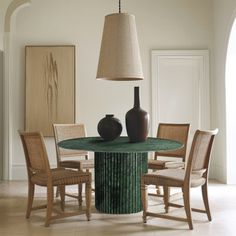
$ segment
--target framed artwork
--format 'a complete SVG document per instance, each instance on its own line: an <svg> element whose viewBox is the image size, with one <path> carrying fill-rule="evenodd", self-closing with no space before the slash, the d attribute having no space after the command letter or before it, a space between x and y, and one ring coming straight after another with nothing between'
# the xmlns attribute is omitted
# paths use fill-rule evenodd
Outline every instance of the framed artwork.
<svg viewBox="0 0 236 236"><path fill-rule="evenodd" d="M44 136L53 136L52 123L75 123L75 46L71 45L66 45L64 46L26 46L25 49L26 81L26 88L25 125L25 129L28 131L41 131Z"/></svg>

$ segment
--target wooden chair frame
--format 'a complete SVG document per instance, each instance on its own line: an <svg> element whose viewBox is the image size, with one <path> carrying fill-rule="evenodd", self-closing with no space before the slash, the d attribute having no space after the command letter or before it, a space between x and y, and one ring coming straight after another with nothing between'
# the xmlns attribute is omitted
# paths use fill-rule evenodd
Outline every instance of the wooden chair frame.
<svg viewBox="0 0 236 236"><path fill-rule="evenodd" d="M193 225L191 213L191 210L202 213L206 213L209 221L213 220L212 219L209 206L208 195L208 180L209 164L213 142L218 129L211 131L203 131L197 130L195 133L188 161L187 166L183 180L174 177L169 173L175 171L175 173L179 172L183 172L183 170L164 170L160 171L159 174L154 175L152 174L146 174L142 176L141 191L142 195L143 213L143 221L145 224L147 220L147 216L151 216L156 217L173 220L183 221L188 223L189 229L193 229ZM147 186L150 184L154 184L159 186L163 186L164 192L164 198L165 210L167 214L170 207L184 207L186 215L186 218L177 217L164 214L160 214L147 211L148 205ZM205 210L192 208L190 206L190 187L196 187L201 185L203 199ZM183 195L184 205L176 204L169 202L169 191L170 187L181 187ZM193 186L193 181L192 177L194 175L198 175L201 181L195 186ZM163 174L168 171L169 174L163 175ZM205 151L203 156L203 151Z"/></svg>
<svg viewBox="0 0 236 236"><path fill-rule="evenodd" d="M89 156L87 151L73 150L68 150L61 148L58 146L58 142L63 141L61 140L76 138L85 137L86 135L86 130L84 124L53 124L53 129L54 133L55 143L57 159L57 168L62 167L66 168L77 169L78 171L85 170L89 172L90 169L94 168L94 164L92 160L89 160ZM69 193L66 192L66 196L72 197L78 199L79 205L83 204L82 203L82 186L80 183L78 186L78 195L73 194ZM81 160L69 160L67 159L72 157L84 157L84 160L80 159ZM57 188L57 193L56 195L57 197L59 192Z"/></svg>
<svg viewBox="0 0 236 236"><path fill-rule="evenodd" d="M50 169L47 153L43 137L41 132L23 132L19 131L20 136L24 150L27 167L28 179L28 201L27 205L26 218L29 218L32 210L47 208L45 222L45 226L49 226L50 222L56 219L73 216L81 214L80 212L64 212L65 202L65 186L68 185L81 184L85 183L86 195L86 212L87 220L90 220L91 212L91 173L87 172L79 172L71 170L66 170L62 168ZM33 202L35 189L35 185L43 186L47 188L47 204L33 207ZM56 211L56 215L52 215L53 211L55 211L53 208L54 190L54 186L59 187L61 199L61 208L62 212Z"/></svg>
<svg viewBox="0 0 236 236"><path fill-rule="evenodd" d="M186 155L187 149L188 136L190 127L190 123L159 123L157 133L157 138L161 138L175 140L180 142L183 143L183 147L181 149L169 151L161 152L155 152L154 156L154 160L149 160L148 163L148 169L152 169L154 171L161 170L167 168L169 168L165 166L166 163L170 163L174 164L177 163L177 167L176 168L184 168L185 164ZM168 160L164 161L160 161L159 162L158 157L168 157L181 158L182 162L181 163ZM159 186L156 186L156 189L157 193L155 194L149 193L149 195L151 195L163 197L160 190ZM180 164L180 167L179 166L178 164Z"/></svg>

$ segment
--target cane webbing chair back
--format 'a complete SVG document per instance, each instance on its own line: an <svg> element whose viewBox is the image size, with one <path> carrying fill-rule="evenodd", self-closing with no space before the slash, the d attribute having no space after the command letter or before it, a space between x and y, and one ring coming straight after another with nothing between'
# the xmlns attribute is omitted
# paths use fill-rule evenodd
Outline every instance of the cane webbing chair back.
<svg viewBox="0 0 236 236"><path fill-rule="evenodd" d="M143 221L146 223L147 216L153 216L155 217L173 220L184 221L188 223L190 229L193 229L193 224L192 220L191 211L194 211L207 214L208 220L211 221L211 216L208 198L208 175L209 165L213 143L215 136L218 132L218 129L211 131L202 131L198 130L195 132L189 156L186 170L182 169L163 169L156 172L144 174L142 177L142 182L141 186L143 209ZM170 207L184 207L186 215L186 218L169 215L165 215L148 211L147 190L148 185L162 186L164 190L164 198L165 210L167 214ZM190 187L197 187L201 186L204 206L205 206L205 209L192 208L190 205ZM183 199L184 205L173 203L169 201L169 195L170 187L177 187L181 188L183 195Z"/></svg>
<svg viewBox="0 0 236 236"><path fill-rule="evenodd" d="M63 140L73 139L78 138L82 138L86 136L86 132L84 124L53 124L55 143L57 158L57 166L72 169L84 170L88 171L94 168L94 161L88 159L88 153L87 151L66 149L59 147L58 143ZM68 196L79 199L78 200L80 205L82 204L82 185L78 185L78 195L67 193L65 194ZM56 195L58 196L58 190Z"/></svg>
<svg viewBox="0 0 236 236"><path fill-rule="evenodd" d="M181 149L170 151L160 152L156 152L155 154L155 158L156 160L158 156L162 156L173 157L182 158L184 162L185 160L185 159L187 148L187 143L189 130L190 124L183 124L165 123L160 123L158 127L157 136L157 138L168 139L175 140L180 142L184 145L183 146Z"/></svg>
<svg viewBox="0 0 236 236"><path fill-rule="evenodd" d="M46 172L50 171L50 168L48 159L46 149L44 142L42 138L42 134L38 132L20 132L19 131L22 142L26 159L28 172L37 172L41 171L42 172Z"/></svg>
<svg viewBox="0 0 236 236"><path fill-rule="evenodd" d="M32 210L47 208L45 223L45 226L49 226L51 220L77 215L82 213L77 211L73 212L64 212L65 198L65 185L80 185L85 184L86 212L87 219L89 220L91 215L91 172L76 171L63 168L56 168L50 169L47 153L43 137L41 132L23 132L19 131L20 136L22 143L25 155L26 162L28 174L28 201L27 205L26 218L29 218ZM35 190L35 185L43 186L47 188L47 204L33 207L34 194ZM54 188L55 186L59 188L61 199L61 206L62 212L57 212L56 216L53 214L53 210Z"/></svg>
<svg viewBox="0 0 236 236"><path fill-rule="evenodd" d="M186 170L186 178L189 178L192 173L202 175L205 177L208 175L209 164L210 160L212 147L215 135L218 133L218 129L216 129L212 131L203 131L197 130L195 133L193 140L192 146L190 152Z"/></svg>
<svg viewBox="0 0 236 236"><path fill-rule="evenodd" d="M60 147L57 145L59 141L70 139L85 137L86 136L86 132L84 124L53 124L54 130L55 141L56 143L57 155L58 161L61 161L61 158L64 157L83 156L89 155L87 151L76 150L64 149Z"/></svg>

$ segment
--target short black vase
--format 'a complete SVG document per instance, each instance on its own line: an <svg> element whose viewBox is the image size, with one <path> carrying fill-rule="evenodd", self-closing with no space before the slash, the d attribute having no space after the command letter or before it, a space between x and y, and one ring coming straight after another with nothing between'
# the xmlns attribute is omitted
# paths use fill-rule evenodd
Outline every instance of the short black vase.
<svg viewBox="0 0 236 236"><path fill-rule="evenodd" d="M97 130L100 136L106 141L111 141L119 137L122 131L122 125L119 119L115 118L113 114L109 114L105 116L105 117L100 120L97 126Z"/></svg>
<svg viewBox="0 0 236 236"><path fill-rule="evenodd" d="M134 87L134 107L126 113L126 126L127 132L130 142L141 142L146 140L148 136L149 124L149 114L140 107L139 88L140 87Z"/></svg>

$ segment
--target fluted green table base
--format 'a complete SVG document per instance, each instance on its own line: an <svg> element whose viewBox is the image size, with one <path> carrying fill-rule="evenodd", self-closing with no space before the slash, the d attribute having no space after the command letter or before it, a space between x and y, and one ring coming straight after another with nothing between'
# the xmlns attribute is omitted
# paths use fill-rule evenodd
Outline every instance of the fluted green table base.
<svg viewBox="0 0 236 236"><path fill-rule="evenodd" d="M147 173L147 153L117 153L95 152L95 203L96 209L100 211L105 213L116 214L125 214L138 212L142 210L141 197L141 176L143 173Z"/></svg>

